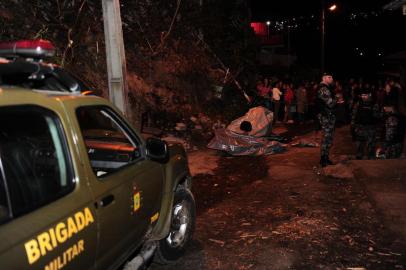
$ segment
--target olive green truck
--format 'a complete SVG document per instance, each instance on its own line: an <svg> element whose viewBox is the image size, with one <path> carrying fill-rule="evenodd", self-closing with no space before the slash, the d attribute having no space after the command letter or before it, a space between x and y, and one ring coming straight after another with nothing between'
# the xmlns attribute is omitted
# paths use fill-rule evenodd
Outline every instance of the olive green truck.
<svg viewBox="0 0 406 270"><path fill-rule="evenodd" d="M137 269L152 259L160 263L167 263L178 259L184 251L194 231L195 217L195 204L191 189L191 178L184 149L179 145L167 143L155 138L144 139L130 125L116 108L106 100L100 97L83 95L77 90L80 85L61 69L41 63L24 62L23 64L14 59L0 58L0 269L5 270L41 269L45 270L72 269Z"/></svg>

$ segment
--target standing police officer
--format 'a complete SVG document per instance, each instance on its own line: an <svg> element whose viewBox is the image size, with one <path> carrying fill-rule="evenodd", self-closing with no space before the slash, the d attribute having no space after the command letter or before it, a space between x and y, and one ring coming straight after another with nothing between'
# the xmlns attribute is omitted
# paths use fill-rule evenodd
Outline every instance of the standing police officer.
<svg viewBox="0 0 406 270"><path fill-rule="evenodd" d="M322 77L322 81L319 85L317 93L317 103L319 111L317 115L323 134L320 151L321 151L320 165L323 167L333 164L329 158L329 151L332 145L336 119L335 110L337 102L333 88L333 76L329 73L324 73Z"/></svg>
<svg viewBox="0 0 406 270"><path fill-rule="evenodd" d="M377 103L375 93L372 92L370 88L365 88L365 87L357 91L354 101L352 113L351 128L352 136L354 141L356 142L357 148L356 159L363 159L365 143L367 147L367 153L368 159L373 159L375 154L376 132L377 124L379 119L380 114L379 107Z"/></svg>
<svg viewBox="0 0 406 270"><path fill-rule="evenodd" d="M385 158L389 159L392 158L399 158L402 152L402 146L404 135L404 124L401 116L399 110L400 86L397 86L392 80L385 86L385 90L383 104L383 108L385 124L384 146L385 154Z"/></svg>

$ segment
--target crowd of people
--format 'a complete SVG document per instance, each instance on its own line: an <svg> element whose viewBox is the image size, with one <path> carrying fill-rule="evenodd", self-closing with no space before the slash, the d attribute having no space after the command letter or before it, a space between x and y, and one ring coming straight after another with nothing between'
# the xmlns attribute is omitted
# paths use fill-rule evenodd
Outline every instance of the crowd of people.
<svg viewBox="0 0 406 270"><path fill-rule="evenodd" d="M274 112L274 123L302 124L308 121L316 121L325 132L322 144L328 144L327 149L321 150L321 166L332 164L327 155L331 144L333 131L336 124L350 124L352 136L357 145L356 158L361 160L365 156L369 159L378 157L383 158L399 158L402 152L405 126L405 121L402 115L399 101L404 89L396 79L389 79L378 81L369 81L361 79L350 79L344 82L333 80L331 74L325 74L322 78L322 82L312 81L303 81L299 82L285 81L275 77L262 79L257 82L254 103L258 106L263 106ZM334 115L334 119L326 118L326 109L328 114ZM331 108L327 108L326 102L331 98ZM323 91L323 85L327 88Z"/></svg>

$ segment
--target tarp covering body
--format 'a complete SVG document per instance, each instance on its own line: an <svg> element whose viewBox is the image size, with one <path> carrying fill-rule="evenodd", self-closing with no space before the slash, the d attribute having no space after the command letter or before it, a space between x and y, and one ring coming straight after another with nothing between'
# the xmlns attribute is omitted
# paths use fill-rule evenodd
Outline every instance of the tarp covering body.
<svg viewBox="0 0 406 270"><path fill-rule="evenodd" d="M277 141L271 141L265 138L266 135L270 134L273 117L273 113L264 107L253 107L245 115L231 122L226 129L216 129L214 138L210 142L207 147L213 149L225 151L229 154L237 156L244 155L249 155L253 156L273 154L285 151L285 146ZM249 132L245 132L240 129L241 124L243 121L247 121L251 123L253 129Z"/></svg>
<svg viewBox="0 0 406 270"><path fill-rule="evenodd" d="M227 130L229 130L237 134L241 134L240 126L243 121L247 121L251 123L253 129L247 134L255 137L262 137L267 135L271 130L273 118L273 112L263 107L259 106L258 107L254 107L249 110L245 115L233 121L227 126Z"/></svg>
<svg viewBox="0 0 406 270"><path fill-rule="evenodd" d="M280 143L276 141L270 141L264 138L259 138L247 135L238 134L226 129L216 129L215 132L215 136L208 145L208 148L225 151L229 154L238 156L241 155L249 155L253 156L266 155L273 154L285 151L285 147Z"/></svg>

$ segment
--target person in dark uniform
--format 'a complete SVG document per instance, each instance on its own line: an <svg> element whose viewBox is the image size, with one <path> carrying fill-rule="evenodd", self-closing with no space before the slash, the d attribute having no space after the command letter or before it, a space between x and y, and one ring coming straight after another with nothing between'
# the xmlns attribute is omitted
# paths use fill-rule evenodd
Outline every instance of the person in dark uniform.
<svg viewBox="0 0 406 270"><path fill-rule="evenodd" d="M320 147L321 154L320 163L322 167L333 164L329 158L329 152L333 142L333 135L335 127L336 118L335 111L337 102L333 88L333 78L331 73L324 73L322 77L322 81L319 85L316 98L317 102L318 112L317 117L319 121L322 132L322 139Z"/></svg>
<svg viewBox="0 0 406 270"><path fill-rule="evenodd" d="M370 88L364 88L357 91L357 96L353 105L352 113L351 126L351 130L353 139L356 143L357 147L356 159L362 159L364 155L364 149L366 144L367 150L367 155L368 159L373 159L375 154L376 137L376 133L378 121L380 116L380 112L379 107L377 103L376 95L372 92Z"/></svg>
<svg viewBox="0 0 406 270"><path fill-rule="evenodd" d="M400 88L396 86L392 81L385 86L385 90L383 102L383 111L385 124L384 145L384 152L385 158L389 159L394 158L399 158L402 152L404 132L404 125L403 120L399 112L398 103Z"/></svg>

